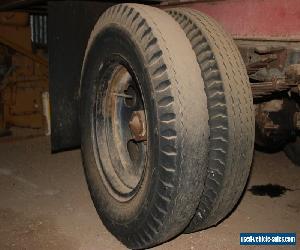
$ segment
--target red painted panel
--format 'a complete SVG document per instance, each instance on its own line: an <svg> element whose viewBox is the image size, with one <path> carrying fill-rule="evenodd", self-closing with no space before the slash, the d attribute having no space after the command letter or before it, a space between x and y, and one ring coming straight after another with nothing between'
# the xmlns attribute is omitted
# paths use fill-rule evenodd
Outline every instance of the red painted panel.
<svg viewBox="0 0 300 250"><path fill-rule="evenodd" d="M219 1L211 3L198 3L188 4L187 6L197 9L213 17L218 21L235 37L254 38L279 38L300 40L300 0L228 0L224 1Z"/></svg>

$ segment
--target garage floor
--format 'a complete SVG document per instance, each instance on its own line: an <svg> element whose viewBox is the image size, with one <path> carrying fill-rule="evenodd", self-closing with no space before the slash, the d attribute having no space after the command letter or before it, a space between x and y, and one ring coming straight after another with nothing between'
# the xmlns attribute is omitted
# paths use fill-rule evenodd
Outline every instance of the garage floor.
<svg viewBox="0 0 300 250"><path fill-rule="evenodd" d="M27 249L31 250L50 249L84 249L88 250L99 249L125 249L104 227L98 217L92 204L82 170L80 150L51 155L49 138L41 137L25 140L20 138L10 139L0 139L0 249ZM296 167L287 159L283 153L271 154L266 154L255 152L254 164L248 188L249 190L254 185L260 186L251 189L257 193L264 194L265 190L260 185L273 184L281 185L281 188L267 187L268 192L273 191L269 195L282 195L275 197L254 195L250 191L246 192L240 204L230 217L217 227L201 232L180 236L176 239L157 248L158 249L240 249L239 242L239 232L297 232L299 239L300 227L300 168Z"/></svg>

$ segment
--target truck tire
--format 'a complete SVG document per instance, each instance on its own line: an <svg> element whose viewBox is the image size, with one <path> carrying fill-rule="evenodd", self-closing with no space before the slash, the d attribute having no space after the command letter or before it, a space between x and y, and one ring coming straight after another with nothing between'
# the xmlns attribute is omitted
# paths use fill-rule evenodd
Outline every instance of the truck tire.
<svg viewBox="0 0 300 250"><path fill-rule="evenodd" d="M295 141L289 143L285 146L284 151L286 155L296 166L300 166L300 140L298 136Z"/></svg>
<svg viewBox="0 0 300 250"><path fill-rule="evenodd" d="M81 90L81 119L82 156L87 181L93 202L103 223L112 234L128 247L134 249L147 248L166 241L182 232L189 223L195 213L204 184L203 172L206 172L208 140L209 135L207 103L203 81L199 81L200 72L196 57L189 42L180 26L166 12L152 7L134 4L120 4L110 8L100 17L89 39L82 71Z"/></svg>
<svg viewBox="0 0 300 250"><path fill-rule="evenodd" d="M191 43L198 60L205 86L209 116L210 137L209 146L209 161L204 190L201 195L200 202L195 215L185 232L191 232L207 228L216 224L229 214L237 203L244 189L250 170L253 155L255 122L252 96L249 81L244 64L238 50L231 37L225 33L223 29L211 18L195 10L180 8L167 10L168 12L182 27Z"/></svg>

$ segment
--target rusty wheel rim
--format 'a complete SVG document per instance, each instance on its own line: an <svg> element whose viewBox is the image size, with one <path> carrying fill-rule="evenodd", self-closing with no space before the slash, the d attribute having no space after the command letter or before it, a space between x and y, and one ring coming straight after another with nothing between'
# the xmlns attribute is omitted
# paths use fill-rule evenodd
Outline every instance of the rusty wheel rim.
<svg viewBox="0 0 300 250"><path fill-rule="evenodd" d="M135 196L142 181L147 159L147 124L146 113L141 89L139 84L132 71L127 69L127 67L121 64L117 64L108 71L110 76L107 79L107 87L105 97L101 99L101 93L97 94L98 99L96 103L101 104L102 112L96 112L95 123L98 151L102 148L101 161L101 172L106 187L115 198L120 201L127 201Z"/></svg>

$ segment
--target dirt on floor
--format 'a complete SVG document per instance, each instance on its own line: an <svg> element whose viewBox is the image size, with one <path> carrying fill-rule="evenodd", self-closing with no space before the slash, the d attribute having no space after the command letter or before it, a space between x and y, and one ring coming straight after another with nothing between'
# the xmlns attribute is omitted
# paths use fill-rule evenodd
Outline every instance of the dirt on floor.
<svg viewBox="0 0 300 250"><path fill-rule="evenodd" d="M51 155L49 137L38 137L26 139L0 139L0 249L61 250L127 249L107 231L101 222L93 206L84 177L79 150ZM158 247L155 249L176 249L180 250L205 249L240 249L239 236L240 232L296 232L299 238L300 228L300 168L292 164L282 152L274 154L267 154L255 152L253 167L248 187L240 203L233 213L218 226L201 232L182 235L173 240Z"/></svg>

